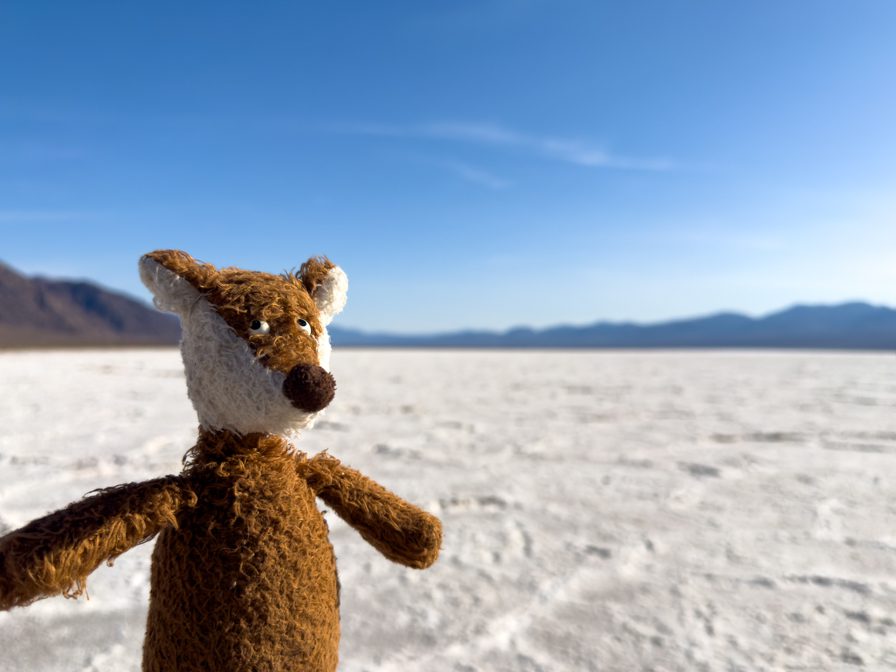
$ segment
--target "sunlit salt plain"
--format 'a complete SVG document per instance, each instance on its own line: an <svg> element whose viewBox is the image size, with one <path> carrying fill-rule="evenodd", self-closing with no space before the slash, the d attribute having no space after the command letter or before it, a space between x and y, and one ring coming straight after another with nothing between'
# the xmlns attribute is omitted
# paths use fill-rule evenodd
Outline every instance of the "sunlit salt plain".
<svg viewBox="0 0 896 672"><path fill-rule="evenodd" d="M335 354L336 402L296 446L309 453L326 450L441 517L446 531L442 556L432 569L420 572L392 565L329 513L342 584L342 671L787 670L896 669L896 355L758 352L509 352L352 350ZM175 349L11 353L1 354L0 529L13 528L100 487L177 472L197 429ZM148 591L150 542L93 573L88 600L57 597L0 615L0 670L138 671Z"/></svg>

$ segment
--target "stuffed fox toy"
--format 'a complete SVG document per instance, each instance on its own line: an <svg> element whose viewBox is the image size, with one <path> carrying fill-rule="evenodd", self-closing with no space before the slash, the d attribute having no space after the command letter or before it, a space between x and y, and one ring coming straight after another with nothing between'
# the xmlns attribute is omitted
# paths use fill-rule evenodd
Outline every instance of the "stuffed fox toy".
<svg viewBox="0 0 896 672"><path fill-rule="evenodd" d="M339 585L327 525L314 500L320 498L388 559L413 568L426 568L436 560L441 542L440 522L324 452L308 459L283 438L309 425L334 397L335 381L328 371L330 354L327 326L346 304L346 274L325 258L310 258L297 273L280 276L201 264L182 251L155 251L140 259L140 274L159 308L179 314L182 325L182 352L189 395L200 419L198 442L187 452L182 473L102 490L0 538L0 610L23 605L53 594L76 596L84 592L87 576L101 564L158 535L152 558L150 602L143 653L144 672L328 671L337 669L339 631Z"/></svg>

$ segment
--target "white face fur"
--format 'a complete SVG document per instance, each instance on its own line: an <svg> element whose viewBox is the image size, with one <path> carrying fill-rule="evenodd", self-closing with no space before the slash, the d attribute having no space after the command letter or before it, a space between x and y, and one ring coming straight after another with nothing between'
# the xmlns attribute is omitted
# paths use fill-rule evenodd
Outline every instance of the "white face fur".
<svg viewBox="0 0 896 672"><path fill-rule="evenodd" d="M140 263L141 279L154 295L154 302L158 308L178 314L182 325L181 349L185 368L188 394L198 415L201 426L213 430L229 430L242 434L260 432L290 435L311 426L318 413L298 410L283 393L284 374L267 368L259 362L251 348L224 320L213 307L188 281L151 259L144 257ZM329 371L331 348L326 326L345 304L347 278L341 269L333 268L328 279L317 288L313 297L321 312L321 319L324 329L318 340L319 365Z"/></svg>

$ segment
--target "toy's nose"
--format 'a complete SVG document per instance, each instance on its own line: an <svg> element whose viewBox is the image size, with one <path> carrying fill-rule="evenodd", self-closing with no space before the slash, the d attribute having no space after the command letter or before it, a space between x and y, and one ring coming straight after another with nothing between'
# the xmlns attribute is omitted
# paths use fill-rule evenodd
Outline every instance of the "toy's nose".
<svg viewBox="0 0 896 672"><path fill-rule="evenodd" d="M293 405L300 410L311 412L317 412L326 407L334 399L336 385L333 376L320 366L300 364L294 367L287 376L283 384L283 392Z"/></svg>

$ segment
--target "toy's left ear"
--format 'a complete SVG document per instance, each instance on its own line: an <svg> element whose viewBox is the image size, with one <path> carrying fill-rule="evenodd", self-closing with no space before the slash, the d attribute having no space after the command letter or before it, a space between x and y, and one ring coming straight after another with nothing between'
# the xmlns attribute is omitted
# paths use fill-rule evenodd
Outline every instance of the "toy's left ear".
<svg viewBox="0 0 896 672"><path fill-rule="evenodd" d="M155 305L161 310L185 315L201 296L215 286L218 279L218 271L210 264L199 262L185 252L177 250L158 250L142 256L139 263L140 277L147 288L152 292Z"/></svg>
<svg viewBox="0 0 896 672"><path fill-rule="evenodd" d="M344 309L347 299L348 279L343 270L324 257L312 257L302 264L299 274L302 283L315 302L320 313L320 319L325 327Z"/></svg>

